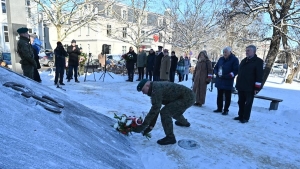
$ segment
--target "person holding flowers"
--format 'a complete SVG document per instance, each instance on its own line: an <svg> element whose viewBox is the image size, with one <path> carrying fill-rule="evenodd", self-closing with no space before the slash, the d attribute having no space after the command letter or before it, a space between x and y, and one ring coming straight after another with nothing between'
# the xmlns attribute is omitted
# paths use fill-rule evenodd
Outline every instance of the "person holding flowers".
<svg viewBox="0 0 300 169"><path fill-rule="evenodd" d="M142 91L143 94L146 94L151 97L152 106L149 112L146 116L142 124L134 128L133 131L139 133L143 133L143 135L149 133L154 126L158 116L160 113L162 125L166 136L156 142L161 145L175 144L176 140L175 136L173 132L173 125L172 118L176 119L175 124L179 126L188 127L191 125L183 115L187 108L191 107L195 101L195 96L192 90L182 85L170 82L166 82L154 81L152 82L147 79L143 79L137 86L137 90L138 92ZM161 106L164 105L164 107Z"/></svg>

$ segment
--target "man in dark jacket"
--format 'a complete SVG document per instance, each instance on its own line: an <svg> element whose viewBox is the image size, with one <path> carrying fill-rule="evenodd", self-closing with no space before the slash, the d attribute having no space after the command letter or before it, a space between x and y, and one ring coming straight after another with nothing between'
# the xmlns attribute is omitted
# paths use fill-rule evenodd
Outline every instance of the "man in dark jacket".
<svg viewBox="0 0 300 169"><path fill-rule="evenodd" d="M233 53L232 55L232 51L230 47L225 47L223 50L223 57L220 57L220 58L214 68L214 74L217 75L216 80L215 86L218 90L217 97L217 109L213 111L216 112L222 112L223 106L223 96L225 93L225 103L224 110L222 114L223 115L228 115L230 103L231 103L231 95L235 76L237 75L238 71L239 62L237 58Z"/></svg>
<svg viewBox="0 0 300 169"><path fill-rule="evenodd" d="M74 71L74 75L76 84L77 83L79 83L77 76L78 74L79 57L79 56L81 53L79 48L76 44L76 41L73 39L71 42L71 46L68 46L67 51L67 52L69 56L68 62L68 66L69 68L67 78L69 83L70 81L70 80L73 75L73 69Z"/></svg>
<svg viewBox="0 0 300 169"><path fill-rule="evenodd" d="M38 68L37 67L37 64L34 59L33 49L30 43L28 42L30 41L28 32L28 28L20 28L16 31L19 33L20 37L20 38L17 44L17 51L19 55L21 58L20 62L22 70L23 70L23 75L29 78L34 79L34 69Z"/></svg>
<svg viewBox="0 0 300 169"><path fill-rule="evenodd" d="M134 129L134 132L141 132L146 133L146 129L153 128L152 124L156 124L152 121L156 122L158 114L160 114L162 124L166 137L157 141L158 144L162 145L175 144L176 140L175 136L173 132L173 123L172 118L176 119L175 124L184 127L189 127L190 123L184 118L183 114L186 110L193 105L195 101L195 97L194 93L190 89L185 86L174 83L168 82L153 82L146 80L148 79L144 79L138 84L137 89L139 92L141 91L151 97L152 106L149 112L145 118L142 125ZM161 108L163 104L165 107Z"/></svg>
<svg viewBox="0 0 300 169"><path fill-rule="evenodd" d="M236 88L238 92L238 104L239 106L238 117L235 117L234 120L238 120L242 123L247 123L250 117L254 96L255 95L260 91L263 74L263 60L257 57L256 52L256 46L252 45L249 45L246 49L246 55L247 57L242 60L239 66L238 74L236 82Z"/></svg>
<svg viewBox="0 0 300 169"><path fill-rule="evenodd" d="M162 46L158 46L158 53L155 58L155 61L153 73L153 81L160 81L160 71L161 61L164 55L163 51L162 53L162 49L163 47Z"/></svg>
<svg viewBox="0 0 300 169"><path fill-rule="evenodd" d="M66 85L63 83L63 79L65 67L65 60L68 55L63 46L61 42L57 42L57 46L54 51L55 57L55 65L56 69L55 76L54 84L57 85L58 81L58 77L59 79L59 84L62 85Z"/></svg>
<svg viewBox="0 0 300 169"><path fill-rule="evenodd" d="M175 51L172 51L171 54L171 63L170 72L170 76L169 78L170 82L174 82L175 78L175 71L176 73L178 59L175 54Z"/></svg>
<svg viewBox="0 0 300 169"><path fill-rule="evenodd" d="M147 59L146 74L146 79L148 79L148 74L149 76L149 80L152 81L153 72L155 59L156 56L154 50L152 49L150 49L149 54L149 56L148 54L146 61Z"/></svg>
<svg viewBox="0 0 300 169"><path fill-rule="evenodd" d="M126 66L128 74L128 80L125 81L129 82L133 82L134 74L134 65L137 61L137 55L134 51L132 46L131 48L130 46L129 51L125 56Z"/></svg>

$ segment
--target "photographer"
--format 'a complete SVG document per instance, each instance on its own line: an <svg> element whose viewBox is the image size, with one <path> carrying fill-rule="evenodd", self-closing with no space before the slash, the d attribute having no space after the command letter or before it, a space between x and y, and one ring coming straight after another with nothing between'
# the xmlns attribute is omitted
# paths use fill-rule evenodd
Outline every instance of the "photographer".
<svg viewBox="0 0 300 169"><path fill-rule="evenodd" d="M76 84L77 83L79 83L77 76L78 76L79 57L77 57L81 54L80 50L76 44L76 41L74 40L71 41L71 46L68 46L67 51L68 55L69 53L68 66L69 68L68 73L68 77L67 78L69 83L70 81L70 80L73 75L73 69L74 71L74 75Z"/></svg>

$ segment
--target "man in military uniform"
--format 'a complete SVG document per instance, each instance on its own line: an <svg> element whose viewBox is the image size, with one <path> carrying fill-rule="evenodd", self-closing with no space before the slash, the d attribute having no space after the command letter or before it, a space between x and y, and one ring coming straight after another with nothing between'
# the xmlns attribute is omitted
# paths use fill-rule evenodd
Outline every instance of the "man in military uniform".
<svg viewBox="0 0 300 169"><path fill-rule="evenodd" d="M19 32L20 38L17 44L17 51L19 55L21 58L20 62L22 70L23 70L23 75L29 78L34 79L34 69L37 68L37 65L34 59L33 49L30 43L30 37L28 33L28 28L20 28L17 30L18 34Z"/></svg>
<svg viewBox="0 0 300 169"><path fill-rule="evenodd" d="M157 141L158 144L162 145L175 144L176 142L175 136L173 132L173 125L172 118L176 119L175 124L179 126L189 127L190 123L184 118L183 114L185 110L193 105L195 101L195 97L193 92L188 88L182 85L170 82L152 82L146 79L143 79L138 85L136 90L141 91L151 97L152 106L149 112L145 118L143 124L134 129L134 132L142 132L144 134L150 131L153 127L156 121L158 115L160 112L161 120L166 137ZM165 106L161 109L162 104Z"/></svg>

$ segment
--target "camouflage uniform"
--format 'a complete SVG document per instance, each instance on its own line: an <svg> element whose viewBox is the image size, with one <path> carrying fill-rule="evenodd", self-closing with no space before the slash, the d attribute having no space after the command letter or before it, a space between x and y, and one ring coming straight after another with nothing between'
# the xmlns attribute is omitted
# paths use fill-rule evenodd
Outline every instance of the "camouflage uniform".
<svg viewBox="0 0 300 169"><path fill-rule="evenodd" d="M158 113L160 113L162 125L165 133L167 137L175 137L173 131L173 125L172 118L176 119L179 123L185 124L189 122L184 118L183 114L185 110L194 104L195 100L195 96L193 92L188 88L182 85L170 82L151 82L148 95L151 97L152 106L149 112L145 118L144 123L146 126L149 125ZM161 108L162 105L166 105L162 109Z"/></svg>
<svg viewBox="0 0 300 169"><path fill-rule="evenodd" d="M29 78L33 79L34 77L34 68L38 67L37 66L36 61L35 63L34 56L32 46L29 42L29 38L28 38L21 36L20 35L20 39L17 44L17 48L19 55L21 58L21 59L20 63L23 71L23 75Z"/></svg>

